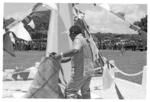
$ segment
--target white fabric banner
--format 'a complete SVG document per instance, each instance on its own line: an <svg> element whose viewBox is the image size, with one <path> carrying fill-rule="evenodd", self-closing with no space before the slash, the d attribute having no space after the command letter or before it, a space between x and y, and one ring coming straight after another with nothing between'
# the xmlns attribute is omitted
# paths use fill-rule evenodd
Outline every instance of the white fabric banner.
<svg viewBox="0 0 150 102"><path fill-rule="evenodd" d="M105 64L103 68L104 68L103 73L103 89L105 90L110 88L111 87L113 82L114 82L114 79L111 72L108 68L107 64Z"/></svg>
<svg viewBox="0 0 150 102"><path fill-rule="evenodd" d="M30 35L26 29L25 30L24 26L22 22L20 22L14 26L8 30L11 31L19 38L27 41L31 41L32 40Z"/></svg>
<svg viewBox="0 0 150 102"><path fill-rule="evenodd" d="M11 31L9 34L11 40L15 45L15 39Z"/></svg>

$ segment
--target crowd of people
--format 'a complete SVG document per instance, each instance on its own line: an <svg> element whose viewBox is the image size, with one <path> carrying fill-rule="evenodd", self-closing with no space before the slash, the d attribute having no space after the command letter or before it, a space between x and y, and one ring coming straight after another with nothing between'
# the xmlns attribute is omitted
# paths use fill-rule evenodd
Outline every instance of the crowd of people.
<svg viewBox="0 0 150 102"><path fill-rule="evenodd" d="M13 45L15 50L21 51L28 50L37 50L42 51L46 50L46 46L47 44L46 40L35 40L27 42L28 41L20 40L16 40L16 43Z"/></svg>
<svg viewBox="0 0 150 102"><path fill-rule="evenodd" d="M136 43L131 43L129 42L125 44L119 43L111 43L103 42L105 43L96 42L97 45L99 49L104 50L121 50L123 48L126 50L136 51L137 50L143 51L147 50L147 47L143 45L143 44L142 42ZM14 49L19 51L30 50L37 50L42 51L46 50L46 46L47 42L46 40L37 40L39 39L35 40L29 42L21 40L16 40L16 43L14 45Z"/></svg>
<svg viewBox="0 0 150 102"><path fill-rule="evenodd" d="M98 48L104 50L121 50L122 48L126 50L136 51L137 50L143 51L147 50L147 46L142 42L129 42L129 41L125 43L124 43L120 41L120 42L117 43L105 42L102 43L98 42L97 43Z"/></svg>

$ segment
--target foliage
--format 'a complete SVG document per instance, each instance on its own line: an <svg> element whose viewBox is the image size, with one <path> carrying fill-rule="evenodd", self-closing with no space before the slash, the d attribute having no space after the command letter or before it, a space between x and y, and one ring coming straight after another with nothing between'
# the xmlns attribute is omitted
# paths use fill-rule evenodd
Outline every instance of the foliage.
<svg viewBox="0 0 150 102"><path fill-rule="evenodd" d="M141 30L142 30L146 32L147 32L147 14L146 16L140 19L140 21L137 21L133 23L141 28Z"/></svg>

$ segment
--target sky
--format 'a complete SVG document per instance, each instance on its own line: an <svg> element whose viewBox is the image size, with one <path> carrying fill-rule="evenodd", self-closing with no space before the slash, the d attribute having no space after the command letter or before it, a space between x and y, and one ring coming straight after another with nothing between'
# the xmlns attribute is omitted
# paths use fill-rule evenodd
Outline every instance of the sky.
<svg viewBox="0 0 150 102"><path fill-rule="evenodd" d="M129 28L129 26L128 22L132 23L136 21L138 21L147 14L147 5L145 4L109 4L110 8L113 12L122 12L126 15L125 16L126 21L124 21L112 14L108 11L107 10L97 6L93 6L92 4L83 4L79 3L81 4L77 5L78 8L85 13L85 19L87 23L90 27L90 32L94 33L99 32L106 32L124 34L133 34L137 33ZM21 19L23 18L30 13L32 8L35 4L33 3L5 3L4 6L4 18L8 19L8 18L12 17L16 19Z"/></svg>

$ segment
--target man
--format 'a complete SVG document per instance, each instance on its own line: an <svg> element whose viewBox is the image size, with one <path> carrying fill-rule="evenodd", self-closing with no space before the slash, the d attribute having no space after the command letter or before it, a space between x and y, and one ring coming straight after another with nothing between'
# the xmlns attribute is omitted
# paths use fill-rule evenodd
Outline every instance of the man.
<svg viewBox="0 0 150 102"><path fill-rule="evenodd" d="M72 70L71 79L66 88L66 97L69 98L78 98L78 94L79 90L81 91L81 95L83 99L89 99L90 97L90 89L89 85L90 85L91 76L89 72L94 68L93 61L93 57L89 42L87 40L82 33L82 29L78 26L77 25L73 25L70 29L70 37L73 43L73 49L65 53L62 53L58 55L56 55L56 58L61 58L63 59L65 57L71 57L71 62Z"/></svg>

